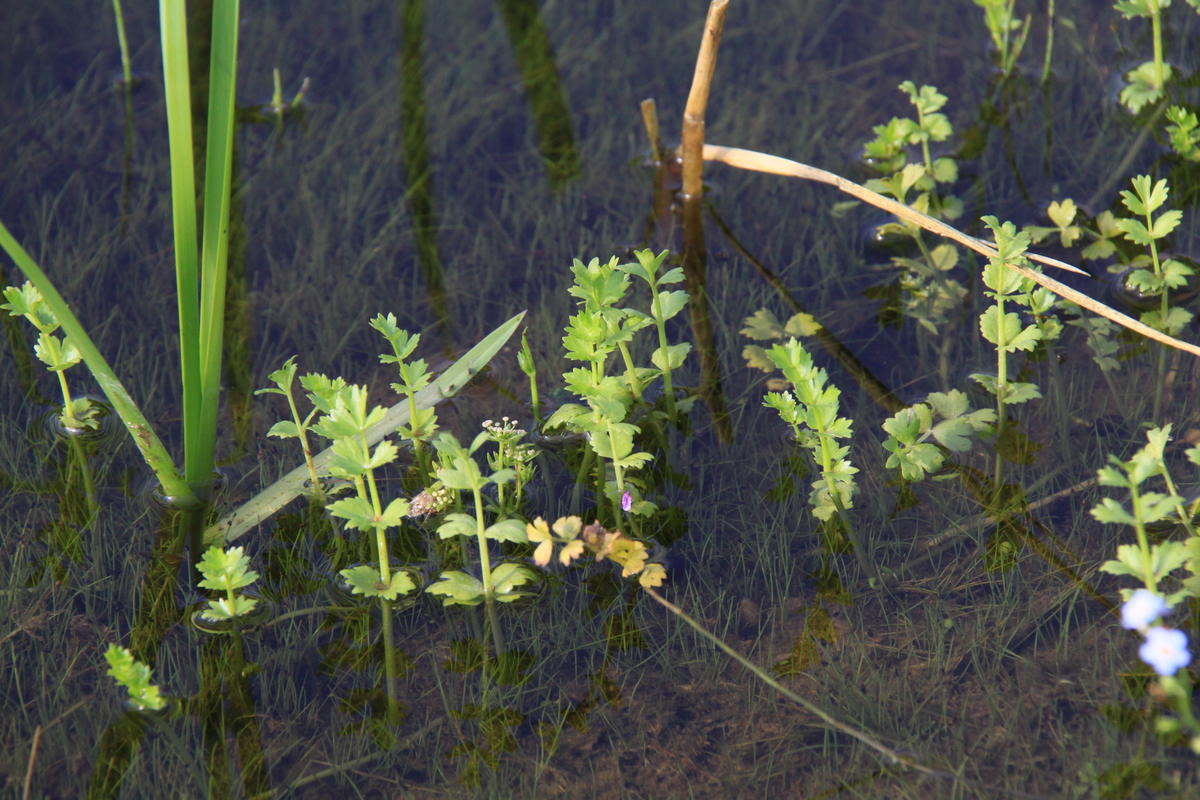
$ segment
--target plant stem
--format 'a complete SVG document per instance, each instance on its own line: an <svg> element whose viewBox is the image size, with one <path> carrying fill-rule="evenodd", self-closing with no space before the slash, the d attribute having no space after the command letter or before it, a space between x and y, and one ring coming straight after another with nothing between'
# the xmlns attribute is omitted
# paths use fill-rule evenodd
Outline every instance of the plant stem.
<svg viewBox="0 0 1200 800"><path fill-rule="evenodd" d="M652 300L652 311L656 324L660 351L663 355L666 368L662 370L663 390L666 397L668 413L673 420L676 412L668 345L668 341L665 328L666 322L663 318L663 312L658 290L656 276L651 276L650 285Z"/></svg>
<svg viewBox="0 0 1200 800"><path fill-rule="evenodd" d="M324 505L325 497L324 489L317 474L307 436L307 429L298 411L290 385L285 393L293 418L296 422L298 435L312 484L313 493Z"/></svg>
<svg viewBox="0 0 1200 800"><path fill-rule="evenodd" d="M1045 54L1041 79L1044 84L1049 80L1051 67L1052 54L1054 42L1054 35L1056 16L1056 11L1055 0L1049 0L1047 16L1047 37Z"/></svg>
<svg viewBox="0 0 1200 800"><path fill-rule="evenodd" d="M401 721L401 715L398 698L396 653L394 645L392 610L392 603L385 599L380 598L382 631L384 647L384 658L388 719L388 724L399 725Z"/></svg>
<svg viewBox="0 0 1200 800"><path fill-rule="evenodd" d="M631 392L638 403L642 403L642 388L637 376L636 370L627 342L619 342L618 347L620 352L625 366L626 376L626 382L629 387Z"/></svg>
<svg viewBox="0 0 1200 800"><path fill-rule="evenodd" d="M1159 0L1150 0L1153 37L1153 45L1156 87L1165 96L1165 85L1163 55L1161 17L1161 10Z"/></svg>
<svg viewBox="0 0 1200 800"><path fill-rule="evenodd" d="M482 577L486 601L490 607L494 599L489 556L483 512L481 489L473 486L473 493L477 524L477 536L479 548Z"/></svg>

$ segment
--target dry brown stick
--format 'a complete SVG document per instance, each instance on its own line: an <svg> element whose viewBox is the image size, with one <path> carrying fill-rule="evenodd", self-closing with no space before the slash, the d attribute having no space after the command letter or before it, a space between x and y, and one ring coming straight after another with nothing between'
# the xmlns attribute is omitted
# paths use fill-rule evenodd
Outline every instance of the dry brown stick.
<svg viewBox="0 0 1200 800"><path fill-rule="evenodd" d="M640 105L644 123L650 142L653 160L656 164L661 162L663 158L663 148L661 142L660 130L655 101L652 97L642 101Z"/></svg>
<svg viewBox="0 0 1200 800"><path fill-rule="evenodd" d="M697 58L693 80L687 101L683 121L681 151L683 162L683 188L685 202L688 197L699 198L702 192L703 160L708 157L704 151L705 113L716 63L716 57L722 33L729 0L712 0L708 12L701 46Z"/></svg>
<svg viewBox="0 0 1200 800"><path fill-rule="evenodd" d="M706 255L701 204L703 193L702 182L705 116L728 0L711 0L701 45L683 119L681 151L682 163L682 206L683 240L682 267L684 275L684 287L691 299L688 309L700 363L700 383L697 394L709 408L718 438L722 443L733 442L733 429L723 391L706 286Z"/></svg>
<svg viewBox="0 0 1200 800"><path fill-rule="evenodd" d="M991 244L966 234L947 224L832 173L791 160L747 150L711 145L704 145L704 158L748 170L795 177L826 183L931 232L957 242L987 257L997 257L997 252ZM1007 262L1009 267L1058 295L1096 314L1163 344L1200 356L1200 347L1174 338L1152 328L1048 276ZM1082 274L1087 274L1076 267L1058 260L1034 254L1027 254L1030 259L1051 266Z"/></svg>
<svg viewBox="0 0 1200 800"><path fill-rule="evenodd" d="M23 800L29 800L36 759L42 730L42 726L38 724L32 739L31 750L23 787Z"/></svg>

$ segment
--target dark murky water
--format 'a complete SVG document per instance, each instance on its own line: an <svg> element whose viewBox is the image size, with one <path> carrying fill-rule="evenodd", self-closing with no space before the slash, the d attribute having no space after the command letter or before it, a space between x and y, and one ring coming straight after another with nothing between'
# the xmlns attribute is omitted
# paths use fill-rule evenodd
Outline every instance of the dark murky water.
<svg viewBox="0 0 1200 800"><path fill-rule="evenodd" d="M998 797L1006 790L1048 797L1090 797L1113 764L1145 763L1167 797L1196 791L1194 758L1145 734L1120 674L1139 670L1134 644L1096 597L1116 598L1118 582L1095 571L1130 535L1087 516L1100 495L1085 483L1110 453L1130 453L1147 423L1173 423L1179 442L1197 437L1195 360L1171 355L1160 417L1154 418L1155 357L1137 353L1106 380L1075 327L1043 360L1013 366L1045 396L1015 412L1030 455L1007 474L1031 503L1024 538L1001 539L961 480L900 487L880 445L887 406L824 347L811 344L855 424L850 458L859 469L855 525L873 563L911 568L889 589L873 587L852 555L829 555L808 504L807 472L777 416L761 404L766 378L741 360L743 320L765 306L785 320L791 312L748 260L761 261L882 388L906 403L958 388L979 408L991 401L966 376L996 367L992 350L978 335L979 263L963 254L952 275L967 290L935 336L898 312L893 255L865 234L887 217L862 208L831 214L841 195L828 187L709 165L710 202L732 239L708 218L708 290L730 442L701 403L656 459L654 539L670 547L667 595L745 655L842 720L944 774L939 779L889 763L775 694L610 569L556 574L536 602L503 609L504 656L490 660L483 614L422 598L394 609L399 722L389 725L378 609L340 591L334 572L348 557L323 518L306 518L300 504L241 539L275 617L241 638L200 634L185 621L203 598L172 578L170 517L145 499L147 483L129 442L88 453L97 516L70 453L41 422L57 385L32 358L28 326L11 324L0 358L0 649L1 770L8 795L38 797L282 796L453 797ZM419 55L400 20L415 3L244 5L239 75L238 179L221 458L229 467L218 510L227 512L300 462L293 443L264 436L285 409L252 394L284 360L370 386L375 400L392 404L393 369L377 361L384 343L365 322L382 311L423 336L419 354L432 362L463 350L524 308L544 396L560 386L571 261L680 245L654 218L654 187L637 103L655 97L666 141L676 141L703 21L702 3L548 3L528 40L512 33L525 3L427 3ZM964 154L953 190L965 207L959 226L979 235L981 214L1044 226L1047 203L1070 196L1091 215L1120 207L1117 195L1135 173L1168 177L1183 218L1170 249L1194 254L1195 169L1172 160L1114 101L1120 72L1144 58L1148 33L1098 3L1060 3L1051 84L1040 84L1045 22L1037 18L1019 73L1002 83L992 64L981 9L969 3L732 3L708 110L707 141L789 157L861 181L873 176L857 159L874 126L914 112L897 83L936 84L955 132L933 155ZM180 450L168 171L155 9L125 8L136 71L127 195L123 98L110 87L120 65L109 5L60 3L1 14L0 217L55 281L170 448ZM484 378L438 410L441 425L469 442L485 419L528 418L528 389L512 340ZM140 652L175 709L156 718L126 713L101 654L114 641ZM529 517L595 513L593 493L571 480L578 451L544 456ZM424 90L428 193L413 198L403 74ZM305 112L280 127L248 106L269 101L275 67L288 97L311 78ZM1182 2L1168 21L1168 58L1190 76L1197 20ZM392 544L393 558L427 576L434 554L429 530L410 523ZM528 62L542 40L552 44L560 84L547 83ZM991 470L991 450L983 444L959 457L964 469ZM429 292L432 263L442 266L443 295ZM701 382L694 353L677 382ZM1041 251L1077 264L1079 253L1046 246ZM399 472L385 476L384 494L402 492ZM97 390L77 368L75 391ZM1103 296L1102 281L1070 281ZM671 335L692 338L681 314ZM6 258L7 284L21 280Z"/></svg>

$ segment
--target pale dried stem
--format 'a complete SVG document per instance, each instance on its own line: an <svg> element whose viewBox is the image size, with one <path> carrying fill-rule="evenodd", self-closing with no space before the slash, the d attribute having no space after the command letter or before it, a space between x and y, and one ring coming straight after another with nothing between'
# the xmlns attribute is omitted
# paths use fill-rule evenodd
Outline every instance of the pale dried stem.
<svg viewBox="0 0 1200 800"><path fill-rule="evenodd" d="M662 162L663 158L660 130L655 101L652 97L641 102L640 107L644 123L652 150L652 159L657 164Z"/></svg>
<svg viewBox="0 0 1200 800"><path fill-rule="evenodd" d="M716 58L729 0L712 0L709 7L704 33L686 106L683 121L681 151L683 162L682 186L685 197L699 198L702 190L702 178L706 107L716 63Z"/></svg>
<svg viewBox="0 0 1200 800"><path fill-rule="evenodd" d="M826 183L931 232L959 243L989 258L997 257L998 253L991 244L966 234L943 222L832 173L784 158L742 149L711 145L703 145L704 160L719 162L742 169L801 178ZM1152 328L1044 274L1007 262L1008 267L1062 297L1096 314L1163 344L1200 356L1200 347L1174 338ZM1081 274L1088 274L1078 268L1056 259L1029 253L1028 258L1043 264Z"/></svg>

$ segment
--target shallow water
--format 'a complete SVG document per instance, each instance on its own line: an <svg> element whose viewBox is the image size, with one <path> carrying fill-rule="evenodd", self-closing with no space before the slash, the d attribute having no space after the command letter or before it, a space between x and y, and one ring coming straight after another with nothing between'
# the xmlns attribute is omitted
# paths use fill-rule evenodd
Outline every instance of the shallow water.
<svg viewBox="0 0 1200 800"><path fill-rule="evenodd" d="M0 359L0 553L0 647L4 648L0 766L10 796L20 797L31 758L31 797L120 796L213 795L452 797L997 797L1004 789L1047 797L1092 797L1105 770L1142 758L1179 797L1197 790L1193 757L1142 733L1120 674L1138 671L1136 639L1116 626L1104 605L1122 584L1095 571L1132 533L1096 523L1086 512L1102 495L1086 483L1110 453L1128 455L1148 423L1173 423L1179 442L1195 443L1196 370L1190 357L1171 358L1164 410L1153 420L1155 359L1145 353L1122 363L1111 388L1074 327L1043 361L1018 366L1045 396L1013 412L1034 451L1007 473L1032 505L1022 532L994 530L961 481L925 482L906 495L884 464L884 410L824 348L812 345L854 423L855 524L874 562L911 568L896 587L874 588L851 555L825 557L803 469L776 414L761 406L767 376L745 368L743 320L764 306L785 320L790 312L735 245L709 225L709 297L733 443L724 442L701 404L663 456L656 538L671 549L667 595L760 666L791 665L784 683L832 714L958 782L901 769L787 702L611 571L579 570L551 583L537 604L503 610L506 658L481 668L483 616L422 599L394 614L404 722L386 725L377 616L334 587L330 539L304 523L301 507L241 539L277 615L244 638L245 670L227 637L200 635L184 621L201 597L174 584L162 511L146 502L136 452L127 442L89 457L100 513L93 521L65 449L50 444L38 419L57 387L32 358L28 328L14 325ZM264 436L284 407L250 394L292 353L308 369L368 384L380 402L394 379L367 319L390 311L423 336L420 354L431 361L468 346L523 308L545 395L559 385L571 263L643 246L654 197L637 103L655 97L667 141L676 139L704 13L695 3L556 3L542 11L579 157L548 166L501 6L490 3L427 4L422 52L434 238L414 221L406 190L397 6L356 3L243 7L239 101L264 102L277 66L287 95L312 78L303 124L242 126L237 133L240 188L225 426L219 454L231 470L217 506L227 512L300 462L292 443ZM785 156L861 181L871 176L856 158L874 126L913 112L897 83L936 84L956 133L935 155L982 143L959 168L965 230L981 215L1047 225L1039 209L1069 195L1090 212L1119 208L1118 192L1143 171L1171 178L1172 206L1185 209L1171 251L1192 252L1193 169L1173 166L1111 100L1114 76L1148 46L1144 30L1096 4L1061 2L1050 89L1039 84L1045 22L1037 21L1019 74L997 91L980 10L971 3L735 3L726 24L708 115L707 141ZM0 217L51 275L170 447L180 450L165 130L153 9L125 9L135 67L147 77L135 96L129 203L123 203L123 101L108 89L119 63L109 6L62 3L2 16ZM996 367L990 347L977 336L979 260L962 259L954 274L970 291L938 337L880 324L890 255L862 233L887 218L862 208L835 218L833 188L709 165L712 203L730 230L886 389L906 403L952 388L989 403L966 376ZM528 418L513 342L460 398L438 409L442 426L469 441L484 419ZM126 716L101 655L111 641L145 650L164 694L190 700L177 717ZM530 517L585 513L595 500L570 480L567 459L549 454ZM1168 58L1191 64L1196 20L1182 3L1169 23ZM393 557L417 565L427 560L426 535L414 526L394 543ZM426 285L431 240L444 269L446 326ZM989 474L992 450L981 444L959 463ZM1192 479L1180 445L1170 451L1179 481ZM694 353L677 382L693 387L700 378ZM96 389L76 368L77 391ZM690 339L682 314L671 334Z"/></svg>

